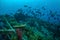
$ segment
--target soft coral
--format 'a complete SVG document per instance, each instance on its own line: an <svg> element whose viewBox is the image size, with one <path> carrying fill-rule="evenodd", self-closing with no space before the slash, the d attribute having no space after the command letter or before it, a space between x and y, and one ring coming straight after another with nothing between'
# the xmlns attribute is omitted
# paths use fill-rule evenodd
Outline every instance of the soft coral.
<svg viewBox="0 0 60 40"><path fill-rule="evenodd" d="M18 40L22 40L22 31L21 33L20 29L16 29L17 34L18 36Z"/></svg>

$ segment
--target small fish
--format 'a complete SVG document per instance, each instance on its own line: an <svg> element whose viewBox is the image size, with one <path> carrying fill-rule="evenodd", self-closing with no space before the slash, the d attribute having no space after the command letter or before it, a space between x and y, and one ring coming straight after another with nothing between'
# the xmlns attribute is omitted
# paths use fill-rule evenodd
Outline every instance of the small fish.
<svg viewBox="0 0 60 40"><path fill-rule="evenodd" d="M44 10L46 10L44 6L41 8Z"/></svg>
<svg viewBox="0 0 60 40"><path fill-rule="evenodd" d="M58 17L60 17L60 14L57 14Z"/></svg>
<svg viewBox="0 0 60 40"><path fill-rule="evenodd" d="M53 13L51 13L50 16L53 17L56 15Z"/></svg>
<svg viewBox="0 0 60 40"><path fill-rule="evenodd" d="M51 9L50 11L49 9L50 13L52 13Z"/></svg>
<svg viewBox="0 0 60 40"><path fill-rule="evenodd" d="M40 11L36 11L36 13L40 13Z"/></svg>
<svg viewBox="0 0 60 40"><path fill-rule="evenodd" d="M41 14L40 10L38 10L35 12L41 15L42 13Z"/></svg>
<svg viewBox="0 0 60 40"><path fill-rule="evenodd" d="M30 6L29 8L31 8Z"/></svg>
<svg viewBox="0 0 60 40"><path fill-rule="evenodd" d="M24 7L29 7L26 5L24 5Z"/></svg>
<svg viewBox="0 0 60 40"><path fill-rule="evenodd" d="M58 13L56 10L55 13Z"/></svg>
<svg viewBox="0 0 60 40"><path fill-rule="evenodd" d="M52 10L50 10L50 16L52 17L56 16L56 13L58 12L52 12Z"/></svg>
<svg viewBox="0 0 60 40"><path fill-rule="evenodd" d="M31 11L32 14L35 15L34 11Z"/></svg>
<svg viewBox="0 0 60 40"><path fill-rule="evenodd" d="M54 20L56 20L56 17L54 17Z"/></svg>
<svg viewBox="0 0 60 40"><path fill-rule="evenodd" d="M59 18L56 19L59 21Z"/></svg>
<svg viewBox="0 0 60 40"><path fill-rule="evenodd" d="M49 16L48 19L48 23L50 19L50 18Z"/></svg>
<svg viewBox="0 0 60 40"><path fill-rule="evenodd" d="M33 10L38 10L36 8Z"/></svg>
<svg viewBox="0 0 60 40"><path fill-rule="evenodd" d="M45 14L42 14L43 17Z"/></svg>
<svg viewBox="0 0 60 40"><path fill-rule="evenodd" d="M19 10L18 8L18 12L23 11L21 7Z"/></svg>

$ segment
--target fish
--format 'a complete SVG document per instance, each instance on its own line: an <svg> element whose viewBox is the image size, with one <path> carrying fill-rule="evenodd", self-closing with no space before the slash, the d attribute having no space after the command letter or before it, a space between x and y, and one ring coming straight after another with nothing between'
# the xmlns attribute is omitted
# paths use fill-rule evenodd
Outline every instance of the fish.
<svg viewBox="0 0 60 40"><path fill-rule="evenodd" d="M51 9L50 12L50 16L52 17L56 16L56 12L57 14L56 10L54 13Z"/></svg>
<svg viewBox="0 0 60 40"><path fill-rule="evenodd" d="M32 15L35 15L34 11L31 11Z"/></svg>
<svg viewBox="0 0 60 40"><path fill-rule="evenodd" d="M60 17L60 14L55 15L59 17Z"/></svg>
<svg viewBox="0 0 60 40"><path fill-rule="evenodd" d="M40 10L36 10L35 12L41 15L42 14Z"/></svg>
<svg viewBox="0 0 60 40"><path fill-rule="evenodd" d="M28 7L28 5L24 5L24 7Z"/></svg>
<svg viewBox="0 0 60 40"><path fill-rule="evenodd" d="M45 14L42 14L43 17Z"/></svg>
<svg viewBox="0 0 60 40"><path fill-rule="evenodd" d="M56 15L54 13L50 13L50 16L53 17Z"/></svg>
<svg viewBox="0 0 60 40"><path fill-rule="evenodd" d="M47 9L43 6L42 9L45 10Z"/></svg>
<svg viewBox="0 0 60 40"><path fill-rule="evenodd" d="M20 9L17 10L17 12L22 12L23 11L21 7Z"/></svg>
<svg viewBox="0 0 60 40"><path fill-rule="evenodd" d="M54 17L54 20L56 20L56 17Z"/></svg>
<svg viewBox="0 0 60 40"><path fill-rule="evenodd" d="M50 19L50 18L49 16L48 19L48 23Z"/></svg>
<svg viewBox="0 0 60 40"><path fill-rule="evenodd" d="M32 7L27 7L30 8Z"/></svg>
<svg viewBox="0 0 60 40"><path fill-rule="evenodd" d="M59 20L59 18L56 19Z"/></svg>
<svg viewBox="0 0 60 40"><path fill-rule="evenodd" d="M50 13L52 13L52 10L49 10Z"/></svg>

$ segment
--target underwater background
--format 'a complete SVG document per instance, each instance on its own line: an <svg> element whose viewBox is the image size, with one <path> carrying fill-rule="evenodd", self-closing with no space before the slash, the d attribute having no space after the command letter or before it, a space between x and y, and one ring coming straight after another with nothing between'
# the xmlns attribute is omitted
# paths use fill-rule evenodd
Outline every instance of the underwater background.
<svg viewBox="0 0 60 40"><path fill-rule="evenodd" d="M0 40L60 40L60 0L0 0Z"/></svg>
<svg viewBox="0 0 60 40"><path fill-rule="evenodd" d="M44 12L44 14L49 14L49 10L52 10L53 12L57 11L57 14L60 15L60 0L0 0L0 14L7 14L5 13L9 14L14 13L19 9L21 8L26 9L22 6L27 5L28 5L28 6L33 8L37 8L41 9L43 7L47 8L46 9L46 11L40 10ZM45 17L47 17L46 15ZM55 15L56 15L56 14L55 13ZM47 20L47 19L46 18L46 20Z"/></svg>

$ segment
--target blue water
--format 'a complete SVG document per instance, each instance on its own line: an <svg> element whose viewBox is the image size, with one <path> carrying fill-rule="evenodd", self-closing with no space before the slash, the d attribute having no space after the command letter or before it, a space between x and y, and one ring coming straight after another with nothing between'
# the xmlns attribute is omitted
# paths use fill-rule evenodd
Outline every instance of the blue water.
<svg viewBox="0 0 60 40"><path fill-rule="evenodd" d="M25 8L22 6L27 5L33 8L41 8L43 6L46 8L47 12L48 15L48 10L58 11L57 12L60 16L60 0L0 0L0 14L7 14L5 13L9 14L14 13L20 8ZM46 20L47 20L47 16L46 15L41 19ZM51 20L49 21L53 21L55 22L56 21L56 22L60 22L56 20L54 21L53 19L51 17ZM46 13L45 12L45 14L46 14Z"/></svg>

